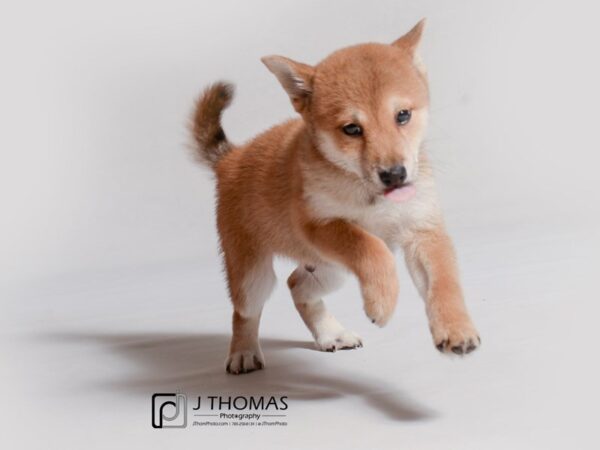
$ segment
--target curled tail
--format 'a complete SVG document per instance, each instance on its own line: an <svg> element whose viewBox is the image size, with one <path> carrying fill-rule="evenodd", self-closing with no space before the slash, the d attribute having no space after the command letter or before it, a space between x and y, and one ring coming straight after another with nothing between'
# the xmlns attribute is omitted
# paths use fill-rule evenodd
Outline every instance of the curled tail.
<svg viewBox="0 0 600 450"><path fill-rule="evenodd" d="M197 145L195 150L200 161L205 163L211 167L214 167L220 158L228 152L232 147L225 134L221 126L221 119L222 111L229 106L233 97L233 85L223 82L218 82L206 88L197 102L195 111L193 116L192 133Z"/></svg>

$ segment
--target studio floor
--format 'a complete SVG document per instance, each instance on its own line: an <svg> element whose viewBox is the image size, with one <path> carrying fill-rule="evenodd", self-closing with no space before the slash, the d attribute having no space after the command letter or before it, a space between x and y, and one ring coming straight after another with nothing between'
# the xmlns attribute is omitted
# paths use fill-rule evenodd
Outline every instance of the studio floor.
<svg viewBox="0 0 600 450"><path fill-rule="evenodd" d="M261 331L267 369L243 376L226 375L223 365L229 338L230 309L218 262L181 261L177 263L85 274L12 287L2 317L2 439L4 448L206 448L283 449L307 448L320 449L412 448L427 449L533 449L596 448L595 422L598 390L597 347L595 339L598 293L592 289L598 266L592 251L598 242L598 230L580 221L575 224L523 223L515 221L485 227L453 225L469 307L482 335L482 349L466 358L440 356L431 343L421 303L404 270L400 274L403 288L394 319L383 329L376 328L364 317L356 284L352 279L327 302L340 321L363 337L364 349L331 353L316 352L282 282L292 266L284 261L277 264L278 287L265 309ZM151 425L151 396L160 392L184 392L192 402L199 395L288 396L287 425L253 428L187 426L183 429L153 429Z"/></svg>

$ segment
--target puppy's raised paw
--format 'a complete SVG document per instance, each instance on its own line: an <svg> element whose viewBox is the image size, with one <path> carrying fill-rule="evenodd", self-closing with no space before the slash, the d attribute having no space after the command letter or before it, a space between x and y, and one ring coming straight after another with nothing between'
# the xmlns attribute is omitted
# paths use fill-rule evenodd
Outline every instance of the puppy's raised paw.
<svg viewBox="0 0 600 450"><path fill-rule="evenodd" d="M440 324L432 325L431 330L435 346L440 352L448 354L464 355L472 352L478 348L481 344L481 340L476 330L469 320L467 320L462 323Z"/></svg>
<svg viewBox="0 0 600 450"><path fill-rule="evenodd" d="M390 319L394 311L395 307L395 301L394 303L382 301L378 302L371 302L365 303L365 312L370 321L380 327L385 326Z"/></svg>
<svg viewBox="0 0 600 450"><path fill-rule="evenodd" d="M387 324L393 314L397 302L398 290L398 280L394 278L384 285L364 286L363 289L364 309L367 316L371 322L381 327Z"/></svg>
<svg viewBox="0 0 600 450"><path fill-rule="evenodd" d="M226 372L235 375L249 373L254 371L264 369L264 359L260 352L246 350L248 351L238 351L230 353L230 354L226 362Z"/></svg>

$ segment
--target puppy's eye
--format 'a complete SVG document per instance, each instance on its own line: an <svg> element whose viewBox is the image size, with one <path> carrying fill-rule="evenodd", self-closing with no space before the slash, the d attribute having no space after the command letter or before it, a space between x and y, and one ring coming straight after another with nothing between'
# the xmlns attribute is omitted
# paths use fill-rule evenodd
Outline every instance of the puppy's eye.
<svg viewBox="0 0 600 450"><path fill-rule="evenodd" d="M401 110L397 113L396 120L399 125L403 125L407 124L410 120L412 114L410 110Z"/></svg>
<svg viewBox="0 0 600 450"><path fill-rule="evenodd" d="M354 137L361 136L363 132L362 128L358 125L353 123L351 123L342 127L342 130L346 135Z"/></svg>

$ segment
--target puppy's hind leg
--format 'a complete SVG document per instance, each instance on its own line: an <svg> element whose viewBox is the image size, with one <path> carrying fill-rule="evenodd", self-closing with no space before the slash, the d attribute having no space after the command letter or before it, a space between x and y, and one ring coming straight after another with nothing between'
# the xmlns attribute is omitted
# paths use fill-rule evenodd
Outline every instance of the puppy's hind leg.
<svg viewBox="0 0 600 450"><path fill-rule="evenodd" d="M234 258L226 253L225 257L230 291L234 308L232 325L233 333L226 365L227 372L234 374L246 373L262 369L264 365L264 358L258 339L259 324L263 306L270 294L275 284L276 278L272 266L272 255L258 257Z"/></svg>
<svg viewBox="0 0 600 450"><path fill-rule="evenodd" d="M362 347L362 342L359 336L345 329L327 309L321 297L332 292L341 286L343 279L343 274L341 270L332 266L324 265L317 266L298 266L290 276L287 281L296 307L304 322L311 332L319 349L331 352L342 349L350 349Z"/></svg>

